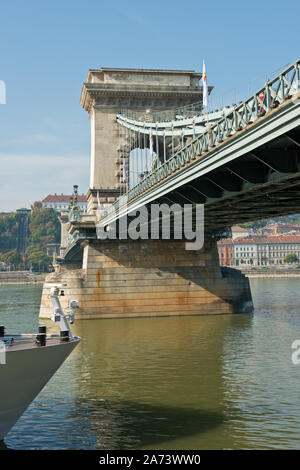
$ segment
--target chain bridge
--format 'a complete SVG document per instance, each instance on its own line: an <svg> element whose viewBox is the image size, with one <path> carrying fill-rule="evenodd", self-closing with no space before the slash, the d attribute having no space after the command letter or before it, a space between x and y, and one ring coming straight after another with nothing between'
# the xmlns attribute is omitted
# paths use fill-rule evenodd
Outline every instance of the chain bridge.
<svg viewBox="0 0 300 470"><path fill-rule="evenodd" d="M203 113L201 75L192 71L126 69L108 69L90 70L81 95L81 104L89 113L91 124L91 173L87 215L80 217L76 208L76 200L68 219L63 224L65 235L62 239L62 258L53 277L67 280L71 292L81 296L81 314L86 318L124 316L224 313L252 310L252 302L248 280L236 270L219 267L215 241L233 225L262 218L300 212L300 59L267 82L244 101ZM169 240L100 240L97 236L99 229L108 230L110 226L125 217L129 219L142 207L149 207L153 202L161 204L189 204L195 209L199 203L204 205L205 242L203 249L198 252L185 251L183 241ZM46 297L47 291L44 287L41 316L49 315Z"/></svg>
<svg viewBox="0 0 300 470"><path fill-rule="evenodd" d="M207 127L206 115L196 112L196 106L179 108L174 112L160 112L149 115L147 121L141 121L142 115L125 110L117 115L117 122L129 130L132 142L143 140L148 141L151 132L156 156L155 165L145 173L146 166L142 167L140 181L126 193L126 198L119 198L108 211L101 224L109 223L115 217L123 215L122 202L126 201L125 209L127 213L140 206L153 201L171 203L205 203L205 217L208 228L219 228L256 219L296 212L300 210L299 199L300 118L299 73L300 62L297 61L242 103L210 114Z"/></svg>

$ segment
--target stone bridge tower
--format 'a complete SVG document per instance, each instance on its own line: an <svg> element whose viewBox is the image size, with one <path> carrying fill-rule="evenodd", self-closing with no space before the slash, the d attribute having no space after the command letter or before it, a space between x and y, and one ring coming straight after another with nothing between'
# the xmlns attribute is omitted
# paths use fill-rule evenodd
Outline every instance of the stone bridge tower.
<svg viewBox="0 0 300 470"><path fill-rule="evenodd" d="M102 68L97 70L89 70L87 80L83 85L81 96L81 104L89 114L91 125L91 149L90 188L88 194L88 213L91 214L97 207L97 191L99 191L102 204L111 204L120 194L120 154L121 150L120 143L126 146L126 142L120 140L119 131L115 118L117 113L123 108L144 113L148 110L155 111L162 111L202 101L202 89L199 85L201 74L193 71L173 70L132 69L110 68Z"/></svg>
<svg viewBox="0 0 300 470"><path fill-rule="evenodd" d="M144 316L191 315L239 312L252 307L251 295L248 280L238 272L234 274L220 269L215 238L206 240L204 249L196 251L186 251L183 240L100 240L95 237L95 228L98 218L98 193L102 205L110 205L120 194L120 153L123 147L129 147L126 137L120 137L116 115L123 108L139 112L142 116L147 111L163 111L202 101L202 87L198 86L201 75L193 71L173 70L154 70L102 68L98 70L90 70L82 89L81 104L88 111L91 123L91 154L90 187L88 194L88 214L77 220L68 221L66 225L72 241L64 253L64 262L56 267L56 272L49 275L43 289L40 317L50 317L52 312L49 296L49 283L67 283L62 300L63 309L68 307L68 301L75 298L79 300L78 318L110 318Z"/></svg>

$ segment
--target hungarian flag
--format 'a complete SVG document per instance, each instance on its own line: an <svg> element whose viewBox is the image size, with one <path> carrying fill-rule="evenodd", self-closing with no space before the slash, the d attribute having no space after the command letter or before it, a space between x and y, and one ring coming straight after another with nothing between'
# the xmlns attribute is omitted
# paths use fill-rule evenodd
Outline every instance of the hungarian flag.
<svg viewBox="0 0 300 470"><path fill-rule="evenodd" d="M202 76L203 86L203 106L208 107L208 94L207 79L206 74L205 63L203 59L203 72Z"/></svg>

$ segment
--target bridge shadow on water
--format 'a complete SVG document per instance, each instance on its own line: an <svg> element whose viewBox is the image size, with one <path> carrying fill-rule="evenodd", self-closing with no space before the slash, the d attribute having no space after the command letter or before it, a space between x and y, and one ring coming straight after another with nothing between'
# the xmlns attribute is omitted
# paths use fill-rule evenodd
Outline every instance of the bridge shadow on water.
<svg viewBox="0 0 300 470"><path fill-rule="evenodd" d="M71 421L81 421L82 431L85 435L92 434L97 440L97 448L109 450L118 449L135 449L147 447L154 448L165 442L189 437L207 432L222 425L225 419L222 412L160 405L156 405L126 401L114 402L97 399L78 399Z"/></svg>

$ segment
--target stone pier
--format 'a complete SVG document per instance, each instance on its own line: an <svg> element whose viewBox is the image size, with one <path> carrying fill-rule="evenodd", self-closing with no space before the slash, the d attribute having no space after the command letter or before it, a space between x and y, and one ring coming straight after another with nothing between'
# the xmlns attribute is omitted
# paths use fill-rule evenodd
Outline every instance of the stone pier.
<svg viewBox="0 0 300 470"><path fill-rule="evenodd" d="M86 244L84 248L82 269L74 269L70 266L62 267L61 271L48 276L47 282L66 282L67 286L61 299L64 309L70 299L79 299L78 319L132 317L218 314L239 313L251 311L253 307L248 278L235 269L219 267L219 264L215 239L206 239L204 246L200 251L186 251L184 241L131 241L94 241ZM49 297L49 288L43 287L40 317L45 318L50 317L52 312Z"/></svg>

